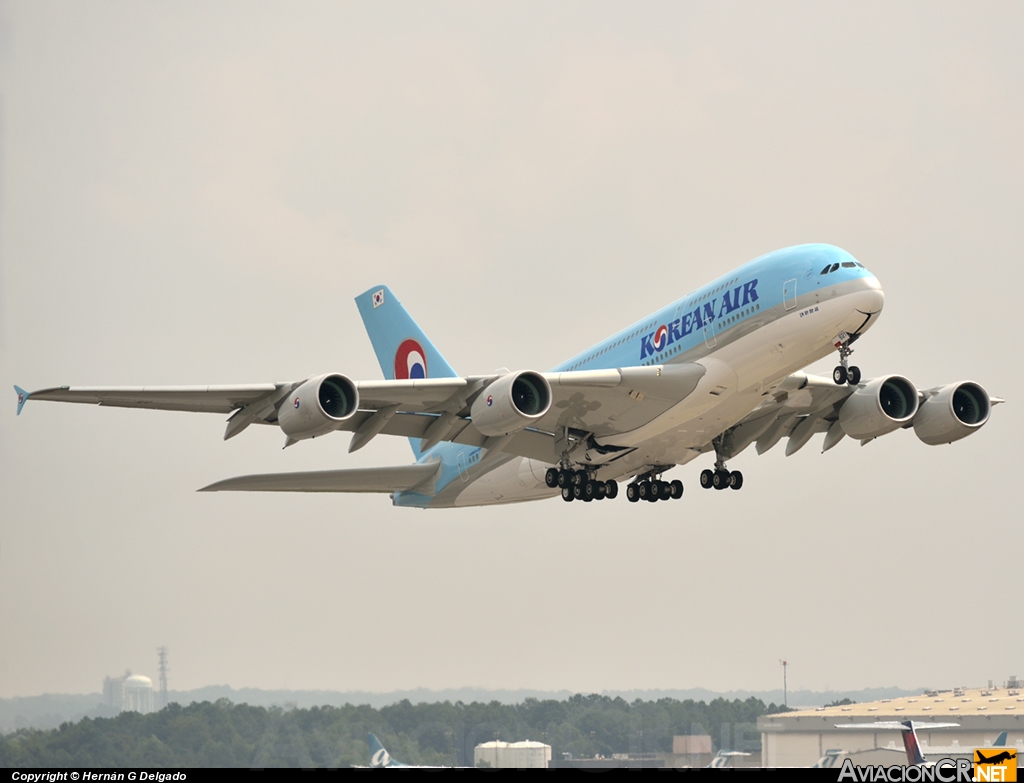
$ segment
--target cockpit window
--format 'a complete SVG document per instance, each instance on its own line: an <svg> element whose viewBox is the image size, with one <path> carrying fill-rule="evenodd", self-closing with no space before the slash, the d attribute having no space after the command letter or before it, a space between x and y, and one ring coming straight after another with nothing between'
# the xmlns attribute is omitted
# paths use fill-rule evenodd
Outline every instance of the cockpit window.
<svg viewBox="0 0 1024 783"><path fill-rule="evenodd" d="M839 266L839 264L838 263L834 263L830 269L828 273L832 273L838 270Z"/></svg>
<svg viewBox="0 0 1024 783"><path fill-rule="evenodd" d="M830 265L827 265L821 270L820 275L824 275L828 273L830 269Z"/></svg>
<svg viewBox="0 0 1024 783"><path fill-rule="evenodd" d="M856 266L861 268L865 268L864 265L859 262L855 262Z"/></svg>
<svg viewBox="0 0 1024 783"><path fill-rule="evenodd" d="M855 268L856 264L853 262L843 262L842 265L843 268Z"/></svg>

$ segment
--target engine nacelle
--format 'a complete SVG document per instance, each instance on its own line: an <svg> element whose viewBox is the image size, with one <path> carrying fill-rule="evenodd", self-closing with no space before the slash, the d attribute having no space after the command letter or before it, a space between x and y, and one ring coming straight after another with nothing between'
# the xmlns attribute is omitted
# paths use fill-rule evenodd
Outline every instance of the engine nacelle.
<svg viewBox="0 0 1024 783"><path fill-rule="evenodd" d="M283 403L278 412L278 424L290 439L297 440L312 438L334 431L358 409L359 397L357 389L351 380L341 374L326 374L303 382Z"/></svg>
<svg viewBox="0 0 1024 783"><path fill-rule="evenodd" d="M871 380L854 391L845 401L839 411L839 422L844 432L852 438L865 439L878 437L901 427L910 422L918 411L918 393L913 384L903 376L891 375Z"/></svg>
<svg viewBox="0 0 1024 783"><path fill-rule="evenodd" d="M528 370L504 375L492 383L479 394L470 409L474 426L484 435L497 436L516 432L523 429L546 414L551 404L551 387L542 375Z"/></svg>
<svg viewBox="0 0 1024 783"><path fill-rule="evenodd" d="M988 421L991 409L991 400L985 389L973 382L959 382L942 387L922 404L913 421L914 430L919 439L930 446L951 443L975 432Z"/></svg>

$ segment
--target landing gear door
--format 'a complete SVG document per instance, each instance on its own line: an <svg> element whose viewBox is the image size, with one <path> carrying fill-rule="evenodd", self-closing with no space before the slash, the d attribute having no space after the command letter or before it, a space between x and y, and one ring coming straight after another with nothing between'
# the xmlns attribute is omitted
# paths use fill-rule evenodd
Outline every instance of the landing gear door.
<svg viewBox="0 0 1024 783"><path fill-rule="evenodd" d="M796 299L797 281L795 278L785 282L784 285L783 295L784 299L784 306L787 311L796 308Z"/></svg>

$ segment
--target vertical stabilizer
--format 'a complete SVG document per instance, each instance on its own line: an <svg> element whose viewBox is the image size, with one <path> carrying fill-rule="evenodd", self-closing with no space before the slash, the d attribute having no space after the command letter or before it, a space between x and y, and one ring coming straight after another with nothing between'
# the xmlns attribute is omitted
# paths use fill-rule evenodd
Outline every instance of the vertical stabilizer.
<svg viewBox="0 0 1024 783"><path fill-rule="evenodd" d="M458 377L456 373L427 337L387 286L375 286L355 299L366 330L385 378L389 380L403 379ZM410 438L410 443L417 460L421 454L419 440Z"/></svg>
<svg viewBox="0 0 1024 783"><path fill-rule="evenodd" d="M370 767L375 768L382 768L392 766L406 766L391 758L374 733L368 733L367 740L371 755Z"/></svg>
<svg viewBox="0 0 1024 783"><path fill-rule="evenodd" d="M924 763L924 758L916 732L913 721L903 721L901 733L909 765L918 765Z"/></svg>

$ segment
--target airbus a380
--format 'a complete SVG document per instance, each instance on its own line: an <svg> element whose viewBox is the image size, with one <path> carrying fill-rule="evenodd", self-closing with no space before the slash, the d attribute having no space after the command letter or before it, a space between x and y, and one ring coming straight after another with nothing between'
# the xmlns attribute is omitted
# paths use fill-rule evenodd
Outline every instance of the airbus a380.
<svg viewBox="0 0 1024 783"><path fill-rule="evenodd" d="M626 328L545 373L523 371L459 377L386 286L373 287L355 299L386 380L356 381L334 372L295 382L228 386L146 387L57 387L28 393L16 386L19 414L27 399L229 414L224 439L232 438L254 423L280 426L286 446L339 431L351 432L350 453L381 434L409 437L416 463L392 467L251 475L216 482L203 491L389 492L394 505L433 508L502 504L561 496L564 501L615 498L624 479L629 501L681 498L683 484L661 479L669 469L713 452L715 465L699 474L702 488L740 490L744 476L727 463L753 443L760 455L787 437L786 455L799 451L815 433L825 432L823 452L847 437L865 442L901 428L911 428L926 445L948 444L974 433L988 421L994 399L976 382L964 381L922 391L898 374L863 380L860 369L849 362L853 344L873 326L883 308L884 294L878 279L846 251L823 243L786 248L757 258ZM835 352L839 359L831 379L806 375L800 369Z"/></svg>

